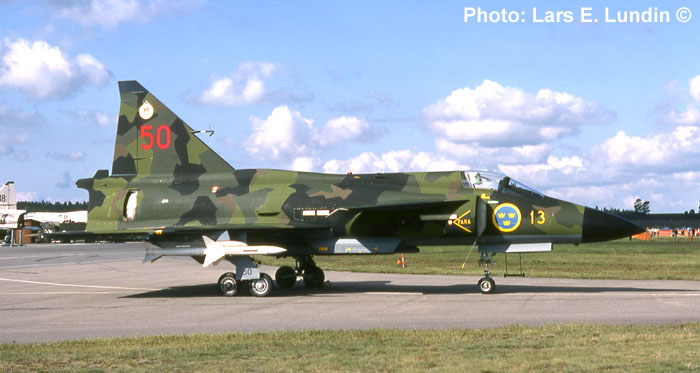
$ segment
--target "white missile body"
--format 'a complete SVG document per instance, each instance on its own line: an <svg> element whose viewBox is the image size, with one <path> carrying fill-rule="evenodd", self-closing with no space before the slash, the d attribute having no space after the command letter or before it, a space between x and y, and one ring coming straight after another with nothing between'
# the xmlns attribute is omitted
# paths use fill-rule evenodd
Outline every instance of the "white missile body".
<svg viewBox="0 0 700 373"><path fill-rule="evenodd" d="M259 245L257 246L248 246L245 242L229 240L219 241L215 241L206 236L202 236L206 247L204 251L205 258L203 266L207 267L212 264L216 264L227 255L275 255L280 254L286 251L286 249L276 246Z"/></svg>
<svg viewBox="0 0 700 373"><path fill-rule="evenodd" d="M218 264L226 255L237 256L264 255L278 255L287 251L283 247L262 245L250 246L245 242L230 240L215 241L206 236L202 236L206 248L197 247L163 248L146 241L146 255L143 262L151 261L152 262L163 256L204 256L203 267L207 267L213 264Z"/></svg>

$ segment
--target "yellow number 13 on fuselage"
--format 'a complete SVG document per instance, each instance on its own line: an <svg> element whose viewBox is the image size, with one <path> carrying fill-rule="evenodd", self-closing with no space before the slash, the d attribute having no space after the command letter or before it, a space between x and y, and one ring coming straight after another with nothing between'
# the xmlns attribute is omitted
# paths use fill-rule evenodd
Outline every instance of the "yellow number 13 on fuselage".
<svg viewBox="0 0 700 373"><path fill-rule="evenodd" d="M537 210L539 211L532 210L530 214L531 222L532 225L536 224L540 225L544 224L546 220L545 216L545 212L542 210Z"/></svg>

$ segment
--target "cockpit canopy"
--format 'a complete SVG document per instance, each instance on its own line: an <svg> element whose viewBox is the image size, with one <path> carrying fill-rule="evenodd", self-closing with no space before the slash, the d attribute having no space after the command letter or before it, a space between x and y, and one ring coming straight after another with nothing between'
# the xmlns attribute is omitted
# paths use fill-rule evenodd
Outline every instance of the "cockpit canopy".
<svg viewBox="0 0 700 373"><path fill-rule="evenodd" d="M463 183L466 188L481 189L490 189L505 193L513 194L531 198L544 198L545 195L507 176L497 173L485 171L464 171L462 174Z"/></svg>

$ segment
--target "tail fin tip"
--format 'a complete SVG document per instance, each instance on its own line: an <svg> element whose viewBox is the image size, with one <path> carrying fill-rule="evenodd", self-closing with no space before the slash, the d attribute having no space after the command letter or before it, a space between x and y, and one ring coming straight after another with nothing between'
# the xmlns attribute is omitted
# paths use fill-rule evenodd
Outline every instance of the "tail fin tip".
<svg viewBox="0 0 700 373"><path fill-rule="evenodd" d="M119 90L121 94L126 93L138 93L147 92L147 91L138 81L134 80L129 80L131 81L120 81L118 82L119 88Z"/></svg>

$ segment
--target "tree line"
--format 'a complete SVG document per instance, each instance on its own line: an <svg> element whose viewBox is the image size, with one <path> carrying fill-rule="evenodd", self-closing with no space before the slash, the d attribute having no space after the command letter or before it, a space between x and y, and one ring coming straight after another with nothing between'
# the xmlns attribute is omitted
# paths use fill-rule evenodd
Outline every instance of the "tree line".
<svg viewBox="0 0 700 373"><path fill-rule="evenodd" d="M33 201L17 201L17 208L21 210L25 210L28 212L67 212L72 211L87 210L88 203L87 201L77 202L65 202Z"/></svg>

